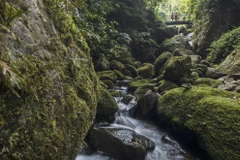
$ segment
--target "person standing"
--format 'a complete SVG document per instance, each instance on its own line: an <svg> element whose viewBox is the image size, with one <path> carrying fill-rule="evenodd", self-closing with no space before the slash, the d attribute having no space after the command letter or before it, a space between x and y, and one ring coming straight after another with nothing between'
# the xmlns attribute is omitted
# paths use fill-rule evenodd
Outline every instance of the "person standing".
<svg viewBox="0 0 240 160"><path fill-rule="evenodd" d="M174 13L172 11L171 18L172 22L174 19Z"/></svg>
<svg viewBox="0 0 240 160"><path fill-rule="evenodd" d="M175 12L175 21L178 21L179 20L178 13L179 12Z"/></svg>

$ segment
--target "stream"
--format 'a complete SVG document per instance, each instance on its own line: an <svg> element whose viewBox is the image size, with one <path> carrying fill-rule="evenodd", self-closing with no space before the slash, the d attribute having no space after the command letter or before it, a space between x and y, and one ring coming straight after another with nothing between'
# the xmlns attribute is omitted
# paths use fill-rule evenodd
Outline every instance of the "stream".
<svg viewBox="0 0 240 160"><path fill-rule="evenodd" d="M147 122L140 120L132 118L130 113L131 109L135 106L136 100L135 98L131 100L129 104L125 104L121 102L122 97L127 94L127 87L123 86L116 86L115 89L121 93L121 97L115 98L118 104L119 110L115 115L115 119L114 123L110 124L111 125L107 127L120 128L127 128L132 130L141 135L143 135L153 141L156 145L154 150L147 153L145 160L200 160L197 156L186 149L178 142L171 136L171 134L163 129L161 129L151 122ZM82 150L76 158L75 160L116 160L105 153L99 151L89 154L87 151ZM120 85L124 85L124 81L121 81Z"/></svg>

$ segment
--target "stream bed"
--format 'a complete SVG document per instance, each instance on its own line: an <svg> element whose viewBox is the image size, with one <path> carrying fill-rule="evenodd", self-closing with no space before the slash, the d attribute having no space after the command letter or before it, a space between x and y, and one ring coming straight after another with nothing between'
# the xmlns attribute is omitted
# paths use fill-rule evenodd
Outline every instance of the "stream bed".
<svg viewBox="0 0 240 160"><path fill-rule="evenodd" d="M153 123L140 120L132 118L129 111L131 111L135 105L137 99L133 98L127 105L121 102L122 97L127 94L127 87L121 86L115 88L121 93L121 97L115 98L118 104L119 110L115 115L115 119L114 123L110 124L109 128L125 128L130 129L141 135L145 136L151 140L155 143L155 150L151 151L146 155L145 160L201 160L197 156L186 149L178 142L172 137L170 133L165 130L158 127ZM82 150L76 158L76 160L114 160L116 159L110 156L105 153L99 151L90 153Z"/></svg>

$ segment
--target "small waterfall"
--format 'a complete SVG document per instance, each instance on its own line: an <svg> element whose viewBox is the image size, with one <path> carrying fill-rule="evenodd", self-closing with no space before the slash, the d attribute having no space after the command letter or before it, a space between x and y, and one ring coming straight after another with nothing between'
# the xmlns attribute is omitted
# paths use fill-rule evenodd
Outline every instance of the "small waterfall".
<svg viewBox="0 0 240 160"><path fill-rule="evenodd" d="M124 104L122 101L122 97L116 97L115 99L118 104L119 109L117 113L115 115L115 121L109 126L107 127L122 128L127 128L132 130L139 134L140 134L152 140L155 144L156 145L154 150L148 153L145 159L146 160L196 160L197 158L191 155L189 152L182 148L182 146L169 135L168 132L158 128L158 127L151 123L132 118L130 114L129 114L133 108L134 109L136 102L136 98L133 98L128 104ZM101 152L95 152L94 154L88 155L81 154L75 159L78 160L114 160L114 158L110 157L105 154ZM122 86L124 87L119 86L121 87L116 87L119 92L121 92L121 95L126 95L127 93L127 87Z"/></svg>

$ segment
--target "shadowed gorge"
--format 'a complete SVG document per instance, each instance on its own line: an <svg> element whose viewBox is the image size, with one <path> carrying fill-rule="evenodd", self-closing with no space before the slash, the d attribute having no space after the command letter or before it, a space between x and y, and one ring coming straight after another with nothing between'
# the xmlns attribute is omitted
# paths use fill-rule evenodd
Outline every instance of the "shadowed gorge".
<svg viewBox="0 0 240 160"><path fill-rule="evenodd" d="M57 160L92 160L98 158L102 160L116 159L133 160L184 159L193 160L197 159L206 160L235 160L240 159L239 119L240 107L240 63L239 59L240 49L239 28L240 2L236 0L219 0L215 1L205 0L65 0L1 0L0 7L0 159L5 160Z"/></svg>

